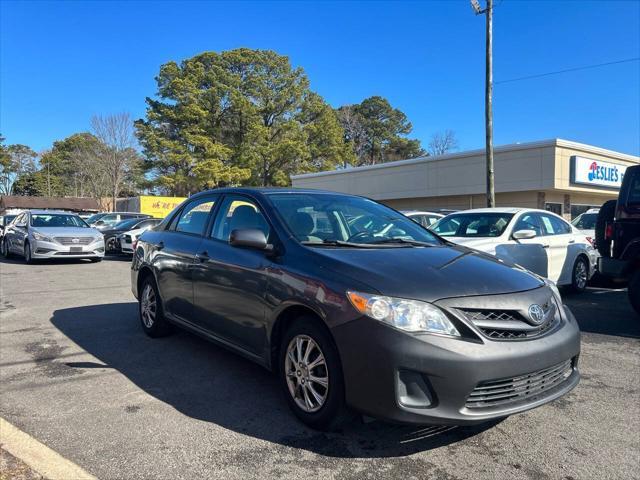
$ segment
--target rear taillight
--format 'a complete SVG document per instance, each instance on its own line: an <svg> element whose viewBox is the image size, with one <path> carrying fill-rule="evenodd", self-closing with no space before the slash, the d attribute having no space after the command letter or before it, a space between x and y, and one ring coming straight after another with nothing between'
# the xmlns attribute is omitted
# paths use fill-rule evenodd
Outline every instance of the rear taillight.
<svg viewBox="0 0 640 480"><path fill-rule="evenodd" d="M595 247L595 243L593 238L588 236L586 238L589 243L590 243L592 247Z"/></svg>
<svg viewBox="0 0 640 480"><path fill-rule="evenodd" d="M613 224L610 223L606 224L604 235L606 241L607 240L611 240L613 237Z"/></svg>
<svg viewBox="0 0 640 480"><path fill-rule="evenodd" d="M138 242L137 239L135 240L133 240L132 245L132 250L136 251L135 250Z"/></svg>

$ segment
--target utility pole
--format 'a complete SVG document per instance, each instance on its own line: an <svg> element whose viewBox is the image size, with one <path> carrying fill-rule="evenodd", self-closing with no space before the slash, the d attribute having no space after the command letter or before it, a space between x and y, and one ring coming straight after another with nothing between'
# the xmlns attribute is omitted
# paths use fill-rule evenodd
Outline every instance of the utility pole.
<svg viewBox="0 0 640 480"><path fill-rule="evenodd" d="M484 13L486 16L486 60L485 83L485 118L486 140L486 187L487 207L495 207L495 191L494 168L493 143L493 125L492 102L493 74L492 76L492 32L493 0L487 0L486 8L481 10L478 0L471 0L471 5L477 15Z"/></svg>

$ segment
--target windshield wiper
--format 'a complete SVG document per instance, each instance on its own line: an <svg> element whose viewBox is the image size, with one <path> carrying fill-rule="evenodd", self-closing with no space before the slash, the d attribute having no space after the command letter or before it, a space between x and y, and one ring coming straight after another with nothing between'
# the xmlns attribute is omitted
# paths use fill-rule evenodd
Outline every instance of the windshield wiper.
<svg viewBox="0 0 640 480"><path fill-rule="evenodd" d="M409 240L401 238L388 238L384 239L378 240L368 243L372 245L387 244L396 244L418 246L431 247L435 244L414 240Z"/></svg>
<svg viewBox="0 0 640 480"><path fill-rule="evenodd" d="M335 247L358 248L370 248L374 245L368 244L356 243L343 241L339 240L331 240L325 239L322 243L313 241L302 241L301 244L311 246L331 246Z"/></svg>

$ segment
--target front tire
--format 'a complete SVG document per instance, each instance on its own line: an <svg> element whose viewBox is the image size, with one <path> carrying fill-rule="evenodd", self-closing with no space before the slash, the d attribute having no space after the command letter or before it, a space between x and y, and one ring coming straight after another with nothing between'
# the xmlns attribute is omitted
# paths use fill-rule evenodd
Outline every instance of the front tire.
<svg viewBox="0 0 640 480"><path fill-rule="evenodd" d="M23 256L24 254L25 263L30 264L34 263L34 261L32 255L32 250L29 242L25 242L24 251Z"/></svg>
<svg viewBox="0 0 640 480"><path fill-rule="evenodd" d="M344 385L341 363L337 349L330 335L314 318L304 316L296 319L282 339L279 354L279 373L281 386L288 403L296 417L312 428L319 430L330 431L338 429L349 417L345 402Z"/></svg>
<svg viewBox="0 0 640 480"><path fill-rule="evenodd" d="M629 281L628 288L628 295L630 303L638 315L640 315L640 270L637 270L631 277Z"/></svg>
<svg viewBox="0 0 640 480"><path fill-rule="evenodd" d="M163 337L171 333L171 325L166 319L164 315L161 301L156 284L153 278L149 275L143 280L140 291L138 304L139 310L139 316L143 330L149 336L153 338Z"/></svg>
<svg viewBox="0 0 640 480"><path fill-rule="evenodd" d="M572 274L572 279L571 290L576 293L581 293L586 289L589 277L589 265L587 261L584 257L580 256L576 260L573 267Z"/></svg>

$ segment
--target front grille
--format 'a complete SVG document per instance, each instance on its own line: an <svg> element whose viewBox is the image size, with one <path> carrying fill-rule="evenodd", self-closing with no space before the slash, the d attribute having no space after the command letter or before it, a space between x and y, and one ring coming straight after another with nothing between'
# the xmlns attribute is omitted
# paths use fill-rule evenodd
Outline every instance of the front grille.
<svg viewBox="0 0 640 480"><path fill-rule="evenodd" d="M496 340L511 340L530 339L538 337L549 332L559 324L559 315L553 301L549 300L543 307L545 317L545 321L540 325L532 325L529 320L525 318L524 314L516 310L480 309L457 309L471 322L487 337Z"/></svg>
<svg viewBox="0 0 640 480"><path fill-rule="evenodd" d="M531 373L511 378L480 382L469 395L466 402L466 407L470 409L478 409L510 406L521 403L528 403L549 395L569 378L573 370L572 360L568 360L554 366Z"/></svg>
<svg viewBox="0 0 640 480"><path fill-rule="evenodd" d="M72 256L85 255L88 253L92 253L90 252L56 252L55 255L58 256Z"/></svg>
<svg viewBox="0 0 640 480"><path fill-rule="evenodd" d="M54 237L54 240L58 243L62 245L88 245L94 241L94 237L74 237L70 236L68 237ZM77 242L74 242L74 238L78 240Z"/></svg>

